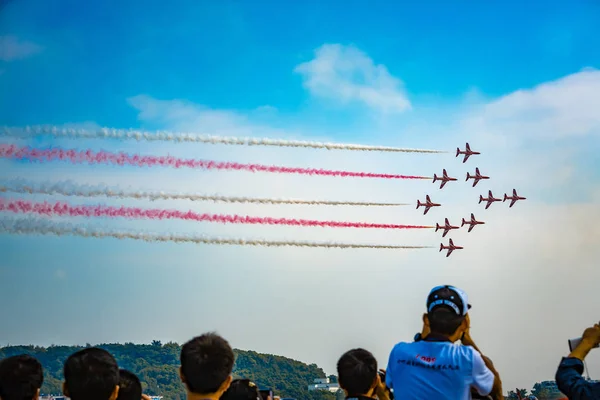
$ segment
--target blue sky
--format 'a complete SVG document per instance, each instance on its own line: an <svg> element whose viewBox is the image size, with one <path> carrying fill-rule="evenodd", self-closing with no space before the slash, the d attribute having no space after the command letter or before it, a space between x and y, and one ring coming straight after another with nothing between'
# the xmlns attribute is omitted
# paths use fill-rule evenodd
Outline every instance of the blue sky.
<svg viewBox="0 0 600 400"><path fill-rule="evenodd" d="M319 364L332 373L338 356L353 345L371 349L383 364L393 343L411 338L418 328L427 288L446 282L462 285L481 306L473 308L474 335L506 376L507 387L528 386L536 380L551 379L568 337L575 337L597 318L591 297L599 275L596 265L598 254L593 238L599 233L600 171L596 154L600 146L600 27L600 6L594 1L547 2L543 5L500 2L442 2L332 1L328 2L152 1L97 2L13 0L0 10L0 126L44 125L184 130L222 135L294 138L453 150L468 141L483 155L463 165L452 155L411 155L331 152L306 150L39 138L26 140L2 137L2 142L238 161L432 176L443 168L460 180L440 191L429 182L387 182L190 171L0 161L1 180L19 177L41 182L62 179L146 189L262 196L414 202L428 194L448 206L424 217L411 206L397 210L370 210L138 201L33 195L27 199L186 209L210 212L405 223L434 224L447 216L454 225L472 212L488 223L475 233L455 232L453 239L466 248L447 259L435 251L392 253L388 252L195 246L97 239L0 235L0 302L12 305L0 311L0 320L14 322L0 331L0 344L172 340L183 341L203 330L218 329L236 346L284 355ZM97 226L244 237L439 245L439 235L429 232L372 232L284 227L223 226L176 221L70 220ZM499 203L484 211L475 201L490 188L498 198L514 188L529 199L510 209ZM554 320L541 311L556 291L577 290L582 295L556 306ZM494 179L471 188L463 178L477 166ZM532 366L512 367L513 355L530 353L538 362ZM546 341L519 332L527 323L549 334ZM364 326L349 332L343 327L357 315L363 315ZM494 298L506 296L507 286L521 292L499 304ZM600 371L597 358L589 366Z"/></svg>

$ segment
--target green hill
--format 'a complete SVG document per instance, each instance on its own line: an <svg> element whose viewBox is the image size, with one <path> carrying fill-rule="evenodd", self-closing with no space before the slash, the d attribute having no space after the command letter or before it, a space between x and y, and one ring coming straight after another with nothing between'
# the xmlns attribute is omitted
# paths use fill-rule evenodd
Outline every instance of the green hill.
<svg viewBox="0 0 600 400"><path fill-rule="evenodd" d="M253 380L259 387L272 388L282 397L291 397L301 400L334 400L336 395L326 392L307 392L307 385L317 378L322 378L326 376L323 370L314 364L309 365L285 357L235 349L236 360L233 373L236 378L247 378ZM145 394L163 395L165 400L185 400L185 392L178 375L180 347L177 343L162 344L158 340L149 345L128 343L122 344L103 344L97 346L105 349L115 356L120 366L137 374L143 384ZM0 348L0 359L14 355L25 353L36 357L44 367L44 382L42 393L58 394L62 392L63 367L66 357L84 347L78 346L51 346L46 348L35 346L11 346Z"/></svg>

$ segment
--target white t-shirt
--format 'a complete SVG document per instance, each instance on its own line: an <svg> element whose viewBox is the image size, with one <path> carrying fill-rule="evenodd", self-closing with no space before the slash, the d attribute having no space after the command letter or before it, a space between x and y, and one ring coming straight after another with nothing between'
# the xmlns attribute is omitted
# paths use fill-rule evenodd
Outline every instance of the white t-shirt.
<svg viewBox="0 0 600 400"><path fill-rule="evenodd" d="M448 400L471 400L471 388L475 388L480 395L489 395L492 389L495 377L491 370L486 366L482 357L473 347L442 341L423 341L411 343L400 342L391 350L386 375L386 383L389 388L393 389L395 398L399 400L421 400L425 399Z"/></svg>

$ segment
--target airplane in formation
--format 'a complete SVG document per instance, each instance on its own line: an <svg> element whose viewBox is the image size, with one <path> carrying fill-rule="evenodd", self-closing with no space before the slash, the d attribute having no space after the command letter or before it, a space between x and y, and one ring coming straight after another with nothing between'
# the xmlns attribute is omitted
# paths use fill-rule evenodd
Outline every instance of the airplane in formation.
<svg viewBox="0 0 600 400"><path fill-rule="evenodd" d="M467 174L466 181L470 180L468 179L473 179L474 181L472 187L475 187L478 182L483 179L490 179L489 176L485 176L481 175L478 167L477 166L475 173L475 175L470 175L470 173L468 171Z"/></svg>
<svg viewBox="0 0 600 400"><path fill-rule="evenodd" d="M449 222L448 218L445 218L445 225L440 226L437 222L435 231L436 233L439 229L443 229L445 231L444 232L441 237L445 237L448 232L453 229L459 229L459 227L450 225Z"/></svg>
<svg viewBox="0 0 600 400"><path fill-rule="evenodd" d="M470 225L468 231L469 232L471 232L474 227L475 226L479 224L485 224L485 222L477 221L475 218L473 213L471 213L471 217L470 221L466 220L463 217L461 227L465 225Z"/></svg>
<svg viewBox="0 0 600 400"><path fill-rule="evenodd" d="M445 249L449 250L448 251L446 257L449 257L452 252L457 249L463 249L464 247L459 246L455 246L452 239L449 239L449 244L448 246L444 246L443 243L440 243L440 252Z"/></svg>
<svg viewBox="0 0 600 400"><path fill-rule="evenodd" d="M482 153L472 151L468 142L467 141L465 151L461 151L457 146L456 156L457 158L460 154L464 154L465 156L463 160L463 163L465 163L471 155L479 155Z"/></svg>
<svg viewBox="0 0 600 400"><path fill-rule="evenodd" d="M426 195L426 201L425 203L421 203L418 199L417 201L417 205L416 209L417 209L422 206L426 207L425 208L424 215L427 214L427 213L431 207L437 207L442 205L440 204L431 202L430 197L429 195Z"/></svg>
<svg viewBox="0 0 600 400"><path fill-rule="evenodd" d="M493 202L502 201L502 199L494 198L491 190L489 190L487 199L486 197L485 199L481 194L480 196L479 203L480 205L482 201L486 201L487 203L485 209L488 209Z"/></svg>
<svg viewBox="0 0 600 400"><path fill-rule="evenodd" d="M446 169L443 169L443 175L442 177L438 177L435 173L434 175L433 182L434 183L438 180L442 181L441 186L440 184L440 189L442 189L448 181L454 181L458 180L456 178L452 178L447 175L447 173Z"/></svg>
<svg viewBox="0 0 600 400"><path fill-rule="evenodd" d="M505 192L503 202L509 199L511 199L511 204L510 202L509 208L513 206L518 200L524 200L527 198L519 196L518 196L516 191L517 190L513 189L513 195L511 196L507 196L507 194Z"/></svg>

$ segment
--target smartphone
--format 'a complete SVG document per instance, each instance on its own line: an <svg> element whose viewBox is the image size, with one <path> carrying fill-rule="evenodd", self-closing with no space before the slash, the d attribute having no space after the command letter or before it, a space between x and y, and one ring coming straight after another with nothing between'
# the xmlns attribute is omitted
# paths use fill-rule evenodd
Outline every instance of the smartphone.
<svg viewBox="0 0 600 400"><path fill-rule="evenodd" d="M272 390L268 389L266 390L260 390L259 393L262 399L265 400L273 400L273 394Z"/></svg>
<svg viewBox="0 0 600 400"><path fill-rule="evenodd" d="M582 339L580 336L579 338L569 339L568 342L569 344L569 348L571 352L581 343ZM600 346L600 345L597 345L593 348L599 348Z"/></svg>

